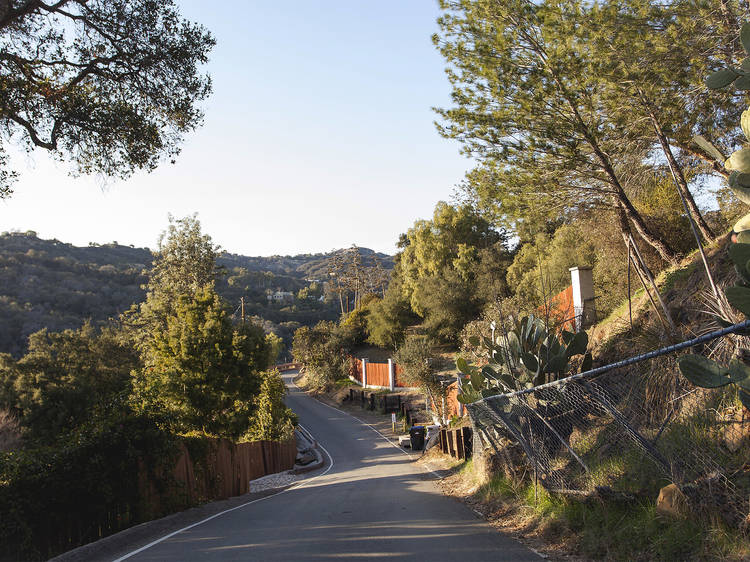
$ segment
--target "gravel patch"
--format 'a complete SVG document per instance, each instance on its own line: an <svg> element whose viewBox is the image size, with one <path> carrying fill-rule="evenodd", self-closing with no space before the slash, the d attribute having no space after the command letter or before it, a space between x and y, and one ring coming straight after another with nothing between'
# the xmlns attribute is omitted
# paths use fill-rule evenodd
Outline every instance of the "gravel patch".
<svg viewBox="0 0 750 562"><path fill-rule="evenodd" d="M286 487L306 478L310 476L306 474L292 474L286 471L280 473L272 474L250 481L249 486L249 491L253 493L265 491L273 489Z"/></svg>

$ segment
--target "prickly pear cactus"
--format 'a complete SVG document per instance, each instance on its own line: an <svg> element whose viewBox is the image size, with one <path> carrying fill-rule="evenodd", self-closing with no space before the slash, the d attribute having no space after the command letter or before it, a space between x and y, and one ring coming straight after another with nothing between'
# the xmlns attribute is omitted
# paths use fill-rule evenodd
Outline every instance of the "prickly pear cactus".
<svg viewBox="0 0 750 562"><path fill-rule="evenodd" d="M728 181L730 188L740 201L750 206L750 145L736 151L727 159L723 163L725 168L731 172ZM711 89L719 89L731 86L739 90L750 90L750 57L745 57L739 67L729 67L712 73L706 80L706 86ZM750 243L750 214L746 214L733 226L732 242ZM698 136L694 139L706 152L721 162L723 157L720 151L703 137ZM746 53L750 54L750 24L746 23L741 27L740 40ZM747 140L750 141L750 108L742 112L740 125Z"/></svg>
<svg viewBox="0 0 750 562"><path fill-rule="evenodd" d="M726 366L700 355L691 354L681 358L678 362L682 374L697 386L705 388L717 388L733 384L737 386L738 396L744 407L750 409L750 366L735 358ZM725 292L728 302L747 317L750 317L750 213L741 218L733 227L732 244L729 249L729 255L735 266L738 276L738 282L735 286L727 288ZM724 163L725 168L731 171L728 182L735 195L744 203L750 206L750 147L743 147L732 154ZM731 85L740 90L750 90L750 57L746 57L738 68L732 67L715 72L706 79L706 86L713 89L723 88ZM721 152L702 137L696 137L696 141L706 152L721 160ZM750 24L744 24L741 30L740 39L745 51L750 55ZM746 138L750 141L750 108L741 114L741 127ZM720 323L727 324L723 320L716 318Z"/></svg>
<svg viewBox="0 0 750 562"><path fill-rule="evenodd" d="M513 329L498 336L494 342L488 338L472 338L471 343L475 346L482 346L487 354L488 364L481 368L469 364L462 358L457 359L457 368L469 378L462 386L462 390L457 399L463 403L472 403L484 397L533 387L548 381L563 377L568 369L570 360L573 356L585 354L582 370L590 369L591 357L586 351L588 338L585 332L575 333L564 331L559 336L548 332L541 320L532 315L513 321Z"/></svg>

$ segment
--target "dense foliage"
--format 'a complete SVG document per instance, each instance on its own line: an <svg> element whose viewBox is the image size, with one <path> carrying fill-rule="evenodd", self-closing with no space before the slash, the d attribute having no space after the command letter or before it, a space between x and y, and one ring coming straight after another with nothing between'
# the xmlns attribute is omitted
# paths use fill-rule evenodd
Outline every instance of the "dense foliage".
<svg viewBox="0 0 750 562"><path fill-rule="evenodd" d="M395 346L401 342L407 323L412 322L415 315L423 319L423 326L432 339L438 342L455 343L462 327L479 314L483 306L510 293L505 280L507 268L512 260L512 252L508 251L506 236L468 205L451 205L441 202L436 205L432 220L418 220L400 240L401 247L388 291L381 302L373 305L370 320L371 342Z"/></svg>
<svg viewBox="0 0 750 562"><path fill-rule="evenodd" d="M127 178L136 169L153 170L163 158L175 159L184 134L196 128L202 122L202 113L197 106L211 91L211 80L199 71L215 41L203 27L181 19L174 1L128 0L59 1L51 3L10 0L0 6L0 121L3 127L0 142L0 198L8 195L15 172L7 169L4 143L19 142L29 150L37 147L48 150L58 159L72 161L74 173L96 173Z"/></svg>
<svg viewBox="0 0 750 562"><path fill-rule="evenodd" d="M167 501L161 505L147 503L140 493L139 475L152 476L166 499L171 496L179 501L178 491L167 476L175 461L177 449L175 438L163 431L153 419L122 411L81 427L69 437L60 438L54 445L0 453L0 505L3 515L0 519L0 560L40 560L146 520L168 513L171 507Z"/></svg>
<svg viewBox="0 0 750 562"><path fill-rule="evenodd" d="M292 348L292 353L295 360L305 366L309 383L312 388L319 390L328 388L337 380L345 377L348 373L348 359L347 354L351 347L351 342L347 340L346 335L347 330L342 330L337 323L323 321L312 327L301 327L295 332Z"/></svg>
<svg viewBox="0 0 750 562"><path fill-rule="evenodd" d="M91 420L108 407L109 402L129 393L131 384L131 371L139 367L140 360L136 352L112 326L98 332L88 323L81 328L57 333L41 330L31 336L28 353L16 362L8 355L0 364L0 408L14 412L31 439L51 444L61 434L73 431Z"/></svg>
<svg viewBox="0 0 750 562"><path fill-rule="evenodd" d="M716 47L715 35L735 31L741 7L717 2L676 2L664 4L636 1L589 4L576 1L531 3L527 0L474 1L442 1L441 33L434 40L447 61L455 106L441 111L440 133L461 142L465 151L480 160L479 168L468 176L465 187L469 196L501 223L534 234L549 220L573 221L580 214L597 210L611 222L613 234L627 238L632 233L667 263L674 263L679 250L639 209L635 198L647 185L649 177L674 175L675 187L706 240L714 236L693 200L689 178L717 172L713 159L691 141L697 131L731 145L736 132L727 117L738 112L729 99L706 95L702 82L705 70L734 52Z"/></svg>
<svg viewBox="0 0 750 562"><path fill-rule="evenodd" d="M60 332L40 331L31 335L28 352L17 360L8 354L0 354L0 445L0 541L5 547L0 557L31 559L46 557L185 505L172 479L177 438L189 434L194 442L205 442L208 436L236 440L289 439L297 417L283 405L284 385L277 372L268 370L280 353L282 339L249 320L232 319L231 309L214 288L219 271L216 261L217 250L194 216L172 222L161 240L146 286L146 299L100 330L87 321L82 328Z"/></svg>

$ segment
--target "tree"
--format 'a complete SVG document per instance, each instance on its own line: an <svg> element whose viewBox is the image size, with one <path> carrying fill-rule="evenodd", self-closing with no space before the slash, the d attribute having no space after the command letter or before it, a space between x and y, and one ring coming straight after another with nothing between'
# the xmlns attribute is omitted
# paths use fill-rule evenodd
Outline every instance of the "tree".
<svg viewBox="0 0 750 562"><path fill-rule="evenodd" d="M269 367L275 364L284 349L284 343L282 338L274 332L268 332L265 336L265 341L268 354L266 362Z"/></svg>
<svg viewBox="0 0 750 562"><path fill-rule="evenodd" d="M210 285L198 290L192 295L181 295L174 307L174 312L166 317L163 329L155 329L147 333L141 346L144 367L135 373L133 384L133 403L138 411L159 412L168 416L173 430L182 432L199 431L216 436L236 438L245 433L250 425L254 406L253 402L260 386L259 373L268 367L269 354L263 330L249 323L242 325L239 330L234 330L224 304Z"/></svg>
<svg viewBox="0 0 750 562"><path fill-rule="evenodd" d="M225 303L214 290L214 281L219 271L216 265L217 248L208 235L202 234L199 220L194 216L176 220L170 219L170 226L161 236L148 282L145 302L127 315L131 323L133 338L143 360L143 368L135 372L133 402L138 411L166 413L170 418L172 429L183 432L196 430L215 435L236 438L244 434L251 422L255 396L260 386L259 373L268 368L273 353L271 340L267 340L262 328L249 321L234 329Z"/></svg>
<svg viewBox="0 0 750 562"><path fill-rule="evenodd" d="M0 385L6 388L0 407L9 409L18 415L21 423L30 438L51 443L63 433L73 431L95 416L97 409L106 410L109 402L118 402L118 396L127 394L130 388L130 372L140 365L138 355L121 337L117 330L108 327L98 332L88 322L81 329L52 333L45 329L30 335L28 353L15 363L9 358L0 365Z"/></svg>
<svg viewBox="0 0 750 562"><path fill-rule="evenodd" d="M436 206L431 220L418 220L406 235L406 243L399 259L399 272L402 277L404 294L410 299L412 308L418 314L422 315L422 311L414 296L424 279L431 276L440 276L447 270L456 271L461 278L467 281L473 280L480 250L493 246L502 239L502 235L468 205L453 206L441 201Z"/></svg>
<svg viewBox="0 0 750 562"><path fill-rule="evenodd" d="M701 214L689 188L685 169L712 173L725 172L714 167L715 159L702 154L693 139L697 131L730 146L736 142L736 123L739 118L740 106L735 100L705 91L703 81L719 61L725 61L728 53L716 44L715 34L737 36L741 10L732 3L722 1L657 3L652 0L608 1L591 6L587 23L591 30L591 40L584 46L591 55L592 72L600 77L604 89L602 99L607 111L617 126L627 130L631 137L651 138L663 155L665 165L674 172L674 182L692 218L706 240L711 240L715 236Z"/></svg>
<svg viewBox="0 0 750 562"><path fill-rule="evenodd" d="M282 379L277 370L271 370L261 373L262 380L259 394L255 400L255 412L252 425L245 436L246 439L255 440L263 440L282 441L293 437L293 431L298 419L295 413L284 404L283 399L287 390Z"/></svg>
<svg viewBox="0 0 750 562"><path fill-rule="evenodd" d="M420 309L420 314L424 319L423 325L429 336L437 342L451 344L457 343L460 332L464 325L479 315L483 304L476 292L474 284L454 270L447 269L439 274L423 277L413 295L412 302Z"/></svg>
<svg viewBox="0 0 750 562"><path fill-rule="evenodd" d="M304 326L296 330L293 337L292 352L295 361L302 363L306 369L306 374L312 387L316 389L324 389L330 387L336 380L346 376L348 364L347 355L349 344L342 336L339 326L332 322L322 321L312 327Z"/></svg>
<svg viewBox="0 0 750 562"><path fill-rule="evenodd" d="M403 294L400 277L394 274L383 298L372 303L370 307L370 313L367 317L367 329L369 333L368 341L375 345L387 348L397 349L404 339L406 327L417 322L418 318L412 311L408 300Z"/></svg>
<svg viewBox="0 0 750 562"><path fill-rule="evenodd" d="M350 303L355 310L360 307L367 295L380 293L382 295L387 284L387 275L377 257L373 257L374 265L370 266L364 266L360 250L355 244L351 248L334 251L327 260L327 271L329 279L326 288L329 295L336 295L339 301L342 316L350 312Z"/></svg>
<svg viewBox="0 0 750 562"><path fill-rule="evenodd" d="M174 159L179 152L183 135L200 125L203 113L195 106L211 92L210 79L199 71L215 41L203 27L181 19L173 0L57 0L51 3L40 0L4 0L0 5L0 123L0 198L9 196L16 173L9 169L5 149L7 143L18 141L29 151L36 147L48 150L58 159L71 161L74 173L99 173L107 176L126 177L138 169L153 170L164 157Z"/></svg>
<svg viewBox="0 0 750 562"><path fill-rule="evenodd" d="M462 326L478 314L485 299L493 300L507 294L507 287L504 282L505 270L511 261L504 234L496 229L472 207L466 204L456 205L438 202L431 220L420 220L407 232L393 277L400 287L412 310L423 319L429 334L439 342L454 343ZM398 313L398 302L394 300L388 303L394 307L393 312ZM396 330L392 336L401 337Z"/></svg>
<svg viewBox="0 0 750 562"><path fill-rule="evenodd" d="M171 297L192 293L214 283L221 270L215 265L220 246L214 245L210 236L202 234L200 222L196 214L176 220L170 215L168 229L160 234L153 268L149 274L149 293L159 293Z"/></svg>
<svg viewBox="0 0 750 562"><path fill-rule="evenodd" d="M675 263L676 252L649 228L627 194L631 177L626 172L630 163L641 164L651 146L628 141L627 136L610 121L602 105L599 79L591 73L583 45L589 40L586 5L575 0L536 3L526 0L442 0L441 5L445 11L439 20L442 34L433 38L449 65L447 73L452 85L455 108L437 110L444 122L438 126L441 135L462 141L466 153L479 159L486 176L493 177L503 204L507 198L516 209L531 208L536 213L569 214L579 209L595 206L614 209L621 234L627 239L631 227L669 263Z"/></svg>

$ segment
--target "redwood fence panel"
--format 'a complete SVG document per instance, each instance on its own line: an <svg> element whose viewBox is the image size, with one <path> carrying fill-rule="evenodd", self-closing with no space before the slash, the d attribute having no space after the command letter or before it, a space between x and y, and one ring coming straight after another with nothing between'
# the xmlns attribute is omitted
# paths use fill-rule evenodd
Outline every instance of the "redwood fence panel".
<svg viewBox="0 0 750 562"><path fill-rule="evenodd" d="M363 380L362 371L362 365L361 360L350 356L349 373L349 377L357 381L361 385Z"/></svg>
<svg viewBox="0 0 750 562"><path fill-rule="evenodd" d="M366 369L367 367L367 384L376 386L389 387L390 383L388 363L376 363L367 362Z"/></svg>

